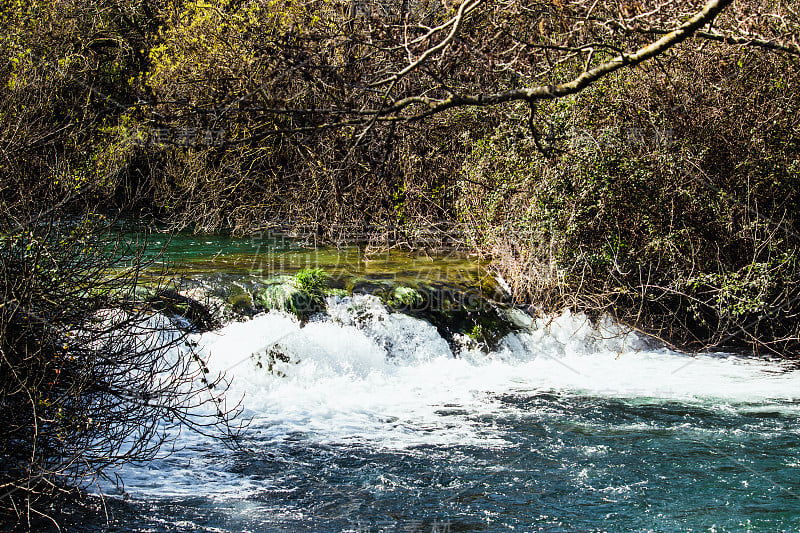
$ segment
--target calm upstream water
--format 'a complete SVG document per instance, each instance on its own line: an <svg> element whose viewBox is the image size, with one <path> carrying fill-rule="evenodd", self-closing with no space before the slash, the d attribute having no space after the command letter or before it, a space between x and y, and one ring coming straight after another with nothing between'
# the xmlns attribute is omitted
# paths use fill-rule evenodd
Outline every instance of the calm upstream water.
<svg viewBox="0 0 800 533"><path fill-rule="evenodd" d="M273 311L196 337L214 371L224 371L233 379L229 397L242 399L250 423L240 449L230 449L211 439L188 433L177 436L178 449L171 457L119 471L125 488L104 484L109 519L90 523L78 517L69 530L137 532L186 531L216 532L321 531L329 532L600 531L800 531L800 371L786 364L718 354L689 357L620 331L609 323L593 326L584 317L565 314L507 335L496 350L454 349L430 323L386 310L373 295L328 300L328 314L302 326L291 316ZM287 241L180 237L170 244L175 269L210 283L241 283L310 265L372 280L421 278L434 283L478 285L486 275L479 264L464 258L411 257L397 253L365 257L356 251L311 250ZM277 346L292 358L271 374L257 364L258 358Z"/></svg>

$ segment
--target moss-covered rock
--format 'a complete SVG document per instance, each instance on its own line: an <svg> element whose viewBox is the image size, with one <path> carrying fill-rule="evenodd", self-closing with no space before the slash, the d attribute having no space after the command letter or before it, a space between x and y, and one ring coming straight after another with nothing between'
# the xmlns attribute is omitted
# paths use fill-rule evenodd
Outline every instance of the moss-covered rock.
<svg viewBox="0 0 800 533"><path fill-rule="evenodd" d="M403 286L397 286L391 293L390 297L386 303L392 307L415 307L420 306L426 301L421 292L411 287Z"/></svg>
<svg viewBox="0 0 800 533"><path fill-rule="evenodd" d="M255 301L258 306L267 310L279 310L291 313L301 319L307 318L312 314L324 310L324 302L299 288L293 276L279 276L269 280L265 286L257 293Z"/></svg>
<svg viewBox="0 0 800 533"><path fill-rule="evenodd" d="M325 311L325 298L329 296L344 296L349 293L342 289L330 288L331 278L323 271L319 269L304 269L293 276L277 276L267 281L265 286L258 291L255 300L256 305L264 309L285 311L293 314L303 321L308 320L312 315Z"/></svg>
<svg viewBox="0 0 800 533"><path fill-rule="evenodd" d="M279 310L294 314L303 322L308 320L312 315L326 311L326 298L333 296L342 298L358 294L369 294L377 297L391 311L401 313L430 322L453 347L463 346L463 339L469 339L472 345L488 351L497 348L501 340L510 332L524 328L518 321L510 320L506 306L484 295L481 287L472 287L467 285L411 283L398 284L392 280L382 279L352 278L346 281L347 289L331 288L333 281L324 271L317 269L306 269L293 276L278 276L270 279L257 291L254 303L258 309ZM371 315L365 310L365 319L371 319Z"/></svg>
<svg viewBox="0 0 800 533"><path fill-rule="evenodd" d="M415 288L403 285L394 288L383 301L389 308L427 321L434 325L442 336L456 349L462 343L457 338L469 338L476 345L488 351L496 349L503 337L512 331L521 329L518 325L508 319L504 307L485 296L480 288L456 287L445 285L430 286L421 284Z"/></svg>
<svg viewBox="0 0 800 533"><path fill-rule="evenodd" d="M238 286L234 286L237 290L232 290L230 294L226 297L225 302L230 308L233 313L244 316L252 316L256 312L254 299L251 293Z"/></svg>

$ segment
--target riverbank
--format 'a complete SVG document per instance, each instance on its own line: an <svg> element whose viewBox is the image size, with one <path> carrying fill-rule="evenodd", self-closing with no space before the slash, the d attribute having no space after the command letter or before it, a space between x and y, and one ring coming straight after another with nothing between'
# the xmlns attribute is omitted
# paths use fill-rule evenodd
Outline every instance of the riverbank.
<svg viewBox="0 0 800 533"><path fill-rule="evenodd" d="M573 97L541 105L539 109L553 133L553 151L543 152L530 135L526 111L517 107L488 112L460 110L396 132L384 151L393 163L382 170L368 159L357 174L332 170L307 173L304 159L283 153L283 163L265 162L246 176L228 169L253 167L258 152L272 149L270 144L249 151L226 145L206 147L130 143L116 128L103 138L80 140L96 147L91 155L70 152L71 167L53 172L11 160L2 163L13 180L2 187L5 227L38 217L30 205L54 205L69 213L100 212L150 220L203 235L222 230L251 235L284 234L312 244L362 244L375 253L392 248L440 253L455 250L480 257L504 283L514 303L550 314L567 309L597 318L606 315L688 352L716 349L742 349L763 355L794 358L800 350L800 259L797 215L800 211L800 140L797 136L800 109L797 62L770 56L736 56L725 50L696 60L712 73L698 79L680 70L681 58L694 57L688 49L666 63L672 86L654 68L608 80ZM64 159L43 147L13 152L25 160ZM333 170L339 151L327 152L325 167ZM741 60L733 77L719 65ZM7 93L7 103L15 103L22 93ZM329 181L349 193L337 196ZM766 75L774 81L754 91ZM387 141L381 129L371 142Z"/></svg>

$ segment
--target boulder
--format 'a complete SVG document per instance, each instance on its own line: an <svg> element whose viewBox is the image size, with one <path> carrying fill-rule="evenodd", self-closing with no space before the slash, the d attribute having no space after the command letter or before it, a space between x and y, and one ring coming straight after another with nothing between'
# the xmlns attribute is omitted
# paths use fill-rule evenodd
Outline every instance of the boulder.
<svg viewBox="0 0 800 533"><path fill-rule="evenodd" d="M154 310L170 316L184 318L189 322L191 330L199 332L209 331L220 327L221 323L207 307L195 299L181 294L175 290L162 288L158 290L146 300L150 307Z"/></svg>

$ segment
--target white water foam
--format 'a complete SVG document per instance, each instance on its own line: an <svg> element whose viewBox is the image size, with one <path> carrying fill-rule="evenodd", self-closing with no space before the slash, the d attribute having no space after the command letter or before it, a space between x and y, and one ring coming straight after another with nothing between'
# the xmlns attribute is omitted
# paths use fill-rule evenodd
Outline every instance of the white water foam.
<svg viewBox="0 0 800 533"><path fill-rule="evenodd" d="M284 313L271 312L244 323L231 324L219 332L204 335L201 340L214 369L228 372L233 378L232 394L245 394L245 406L271 438L279 440L300 434L320 442L365 441L388 447L401 447L419 444L502 443L501 439L469 421L494 409L496 394L544 391L572 395L679 401L708 404L795 402L800 396L800 372L783 368L777 363L730 356L706 355L691 357L663 348L648 348L649 343L635 333L625 333L608 322L594 326L582 315L563 314L549 321L535 320L529 330L508 335L496 352L463 351L455 356L434 327L423 321L386 310L374 296L358 296L329 302L330 317L303 326ZM273 374L256 366L256 358L276 347L292 361L276 361ZM470 414L454 423L453 417L440 415L440 411L457 409Z"/></svg>
<svg viewBox="0 0 800 533"><path fill-rule="evenodd" d="M504 434L484 418L514 409L501 401L500 396L510 394L530 396L543 392L564 396L618 398L637 403L673 401L732 411L764 408L800 414L800 372L776 363L730 356L706 355L691 357L663 348L654 348L638 334L623 332L608 321L594 327L584 316L565 313L548 321L534 320L528 330L507 335L496 352L462 351L454 355L447 343L430 323L387 311L376 297L361 296L329 300L329 315L302 326L290 315L273 311L198 337L212 370L226 372L232 381L229 397L244 397L245 414L254 418L251 427L270 446L297 440L324 445L356 444L395 450L421 445L474 445L484 447L507 446ZM146 479L148 494L190 494L200 480L190 473L173 470ZM240 494L244 483L220 475L215 481L216 494L229 489ZM212 444L198 437L181 437L193 451ZM268 353L276 349L290 361L275 360L272 373L267 369ZM537 412L528 409L514 414L536 418Z"/></svg>

